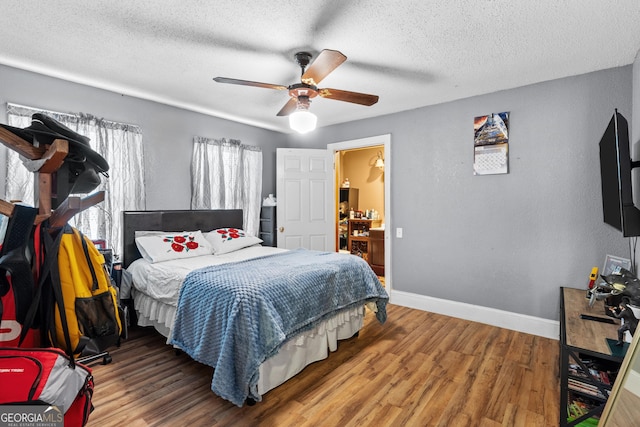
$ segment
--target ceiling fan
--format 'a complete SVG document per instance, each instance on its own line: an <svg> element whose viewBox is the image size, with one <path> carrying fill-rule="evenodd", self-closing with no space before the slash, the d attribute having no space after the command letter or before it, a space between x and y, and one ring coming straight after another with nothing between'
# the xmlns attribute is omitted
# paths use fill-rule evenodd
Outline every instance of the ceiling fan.
<svg viewBox="0 0 640 427"><path fill-rule="evenodd" d="M217 82L289 91L290 99L277 114L277 116L286 116L298 111L308 111L311 99L317 96L324 98L353 103L368 106L375 104L379 99L378 95L373 95L349 91L326 88L318 88L317 85L329 74L348 58L339 51L324 49L309 66L312 56L309 52L298 52L293 56L301 69L301 82L289 86L251 81L216 76L213 80Z"/></svg>

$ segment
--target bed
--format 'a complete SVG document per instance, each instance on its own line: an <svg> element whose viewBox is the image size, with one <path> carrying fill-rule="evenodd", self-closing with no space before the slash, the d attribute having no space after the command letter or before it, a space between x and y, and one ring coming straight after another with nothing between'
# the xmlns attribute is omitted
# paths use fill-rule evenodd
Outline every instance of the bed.
<svg viewBox="0 0 640 427"><path fill-rule="evenodd" d="M326 358L330 351L337 351L337 342L357 335L363 324L365 306L372 310L382 324L386 319L387 294L366 261L351 255L298 249L291 251L254 244L240 249L221 250L218 244L214 253L175 259L154 258L146 246L142 245L143 255L137 246L145 239L153 239L157 232L202 231L209 241L233 241L229 236L213 234L242 229L242 210L176 210L170 211L127 211L123 213L123 267L132 281L132 295L139 326L152 326L167 338L167 343L181 349L195 360L213 367L212 391L238 406L259 402L264 394L297 374L309 364ZM187 238L197 242L204 242L199 234ZM192 251L204 249L205 244Z"/></svg>

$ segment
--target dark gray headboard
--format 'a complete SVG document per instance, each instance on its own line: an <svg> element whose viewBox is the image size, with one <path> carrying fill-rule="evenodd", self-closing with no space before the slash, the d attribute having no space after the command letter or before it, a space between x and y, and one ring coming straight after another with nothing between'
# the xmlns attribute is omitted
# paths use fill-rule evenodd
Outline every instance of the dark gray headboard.
<svg viewBox="0 0 640 427"><path fill-rule="evenodd" d="M192 231L199 230L207 232L217 228L230 227L243 228L243 212L240 208L230 210L175 210L153 211L123 211L123 255L122 264L124 269L135 260L141 257L135 243L135 230L162 231Z"/></svg>

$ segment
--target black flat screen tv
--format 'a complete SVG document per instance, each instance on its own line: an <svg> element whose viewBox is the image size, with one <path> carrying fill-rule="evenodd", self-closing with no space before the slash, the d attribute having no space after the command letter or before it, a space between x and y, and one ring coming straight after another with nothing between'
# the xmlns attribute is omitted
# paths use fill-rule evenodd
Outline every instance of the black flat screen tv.
<svg viewBox="0 0 640 427"><path fill-rule="evenodd" d="M614 227L622 232L624 237L640 236L640 211L633 203L633 188L632 169L640 164L632 161L629 140L628 122L616 109L599 143L600 149L601 184L604 222Z"/></svg>

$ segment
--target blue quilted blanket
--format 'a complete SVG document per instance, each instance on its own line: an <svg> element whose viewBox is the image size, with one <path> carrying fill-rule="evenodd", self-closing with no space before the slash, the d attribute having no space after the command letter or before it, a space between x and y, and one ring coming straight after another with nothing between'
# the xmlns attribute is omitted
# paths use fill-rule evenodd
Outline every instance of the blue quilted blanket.
<svg viewBox="0 0 640 427"><path fill-rule="evenodd" d="M191 272L186 278L181 289L170 343L182 349L195 360L215 368L211 390L240 407L248 397L261 401L257 388L259 365L276 353L285 341L299 333L312 328L321 321L342 311L372 300L377 304L377 318L381 323L385 322L388 296L375 274L363 259L352 255L300 249L240 262L207 267Z"/></svg>

